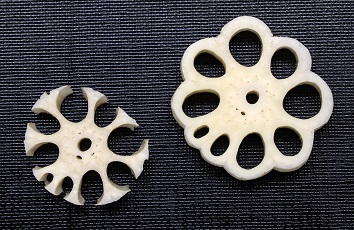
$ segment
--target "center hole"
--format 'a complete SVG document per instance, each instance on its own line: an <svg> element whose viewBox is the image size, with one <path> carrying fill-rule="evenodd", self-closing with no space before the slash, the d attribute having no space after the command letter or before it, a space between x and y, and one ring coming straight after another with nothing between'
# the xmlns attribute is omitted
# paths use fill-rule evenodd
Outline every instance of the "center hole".
<svg viewBox="0 0 354 230"><path fill-rule="evenodd" d="M82 139L79 143L79 148L81 151L85 151L89 149L91 147L92 141L90 139L86 138Z"/></svg>
<svg viewBox="0 0 354 230"><path fill-rule="evenodd" d="M259 97L258 93L254 91L249 92L246 96L246 99L249 104L254 104L258 101Z"/></svg>

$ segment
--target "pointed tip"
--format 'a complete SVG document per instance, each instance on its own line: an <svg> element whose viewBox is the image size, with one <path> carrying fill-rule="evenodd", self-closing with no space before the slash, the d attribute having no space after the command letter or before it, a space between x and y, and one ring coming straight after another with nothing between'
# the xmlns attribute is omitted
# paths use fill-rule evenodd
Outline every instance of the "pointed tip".
<svg viewBox="0 0 354 230"><path fill-rule="evenodd" d="M71 85L65 85L63 86L62 86L58 88L56 88L60 91L63 89L67 90L71 90L72 92ZM54 88L54 90L55 90L55 89Z"/></svg>
<svg viewBox="0 0 354 230"><path fill-rule="evenodd" d="M103 193L101 197L98 199L96 204L97 206L104 205L114 202L120 199L126 194L131 191L127 185L125 186L119 186L114 184L114 186L112 183L112 186L109 186L109 189L105 188Z"/></svg>
<svg viewBox="0 0 354 230"><path fill-rule="evenodd" d="M136 127L139 127L139 125L136 121L136 120L129 116L124 110L119 107L117 107L116 112L116 119L111 123L116 125L115 126L125 127L131 129L133 132Z"/></svg>
<svg viewBox="0 0 354 230"><path fill-rule="evenodd" d="M143 144L148 146L149 144L149 139L144 139L143 142Z"/></svg>
<svg viewBox="0 0 354 230"><path fill-rule="evenodd" d="M51 91L50 94L57 94L57 96L56 100L58 104L58 106L61 106L63 100L69 95L73 93L73 89L72 91L71 86L66 85L66 86L61 87L57 89Z"/></svg>
<svg viewBox="0 0 354 230"><path fill-rule="evenodd" d="M44 135L39 131L34 123L28 123L27 126L26 130L24 143L25 151L27 156L33 156L36 150L42 145L46 143L47 142L43 139Z"/></svg>
<svg viewBox="0 0 354 230"><path fill-rule="evenodd" d="M42 113L48 113L53 115L53 116L59 111L60 113L60 107L62 102L68 95L73 93L73 92L70 86L64 86L51 90L49 94L48 95L45 91L32 107L32 111L37 114ZM55 106L55 109L52 107Z"/></svg>
<svg viewBox="0 0 354 230"><path fill-rule="evenodd" d="M65 200L75 205L82 205L80 206L84 205L85 201L85 199L80 195L82 194L76 194L72 192L74 191L71 191L71 192L65 195L64 200Z"/></svg>
<svg viewBox="0 0 354 230"><path fill-rule="evenodd" d="M33 128L32 129L39 132L39 130L37 128L35 123L31 122L30 122L28 123L27 124L27 129L29 128Z"/></svg>
<svg viewBox="0 0 354 230"><path fill-rule="evenodd" d="M149 159L149 156L148 141L146 138L142 143L138 150L131 156L132 158L131 157L132 162L134 162L130 167L132 173L136 180L139 177L143 170L144 161Z"/></svg>
<svg viewBox="0 0 354 230"><path fill-rule="evenodd" d="M145 156L146 158L144 159L148 159L149 157L149 149L148 151L149 145L149 141L148 139L144 139L138 150L132 155L135 155L140 154Z"/></svg>
<svg viewBox="0 0 354 230"><path fill-rule="evenodd" d="M82 92L85 92L87 90L94 90L90 87L81 87Z"/></svg>
<svg viewBox="0 0 354 230"><path fill-rule="evenodd" d="M82 87L81 89L83 94L85 98L89 103L89 110L91 105L91 109L96 110L96 108L102 104L106 103L108 102L108 98L103 94L98 91L91 89L93 88L86 87Z"/></svg>
<svg viewBox="0 0 354 230"><path fill-rule="evenodd" d="M89 93L94 91L92 88L88 87L81 87L81 90L86 100L88 100L88 95Z"/></svg>

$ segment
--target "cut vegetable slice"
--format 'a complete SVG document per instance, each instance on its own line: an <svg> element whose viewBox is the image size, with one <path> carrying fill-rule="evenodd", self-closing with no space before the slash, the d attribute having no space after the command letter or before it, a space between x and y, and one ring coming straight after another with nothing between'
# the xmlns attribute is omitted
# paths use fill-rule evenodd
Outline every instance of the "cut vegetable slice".
<svg viewBox="0 0 354 230"><path fill-rule="evenodd" d="M87 116L82 121L75 123L67 120L60 112L61 105L66 96L72 93L70 86L63 86L50 92L50 94L44 93L38 101L37 101L31 110L36 113L48 113L55 117L60 123L60 130L53 134L49 135L45 135L39 132L34 123L28 123L24 143L27 156L33 156L36 150L42 145L48 143L53 143L59 147L59 158L52 164L42 168L36 167L32 170L37 180L46 182L45 188L54 195L59 195L62 191L62 183L65 177L70 177L73 182L73 187L70 193L65 196L65 200L77 205L84 205L84 199L81 194L81 188L82 178L86 172L93 170L99 173L103 183L103 193L98 201L97 205L104 205L118 200L128 192L130 191L128 186L119 186L110 181L107 175L107 168L109 163L114 162L121 162L129 166L136 179L142 173L144 161L148 159L149 155L148 146L148 140L144 140L137 152L130 156L122 156L112 152L107 145L107 140L111 132L115 129L121 127L127 127L133 130L138 125L135 120L126 114L123 110L118 107L115 120L106 127L98 127L94 122L95 111L100 104L107 103L107 98L101 93L90 88L82 88L83 93L88 103L88 109ZM83 142L88 142L87 149L80 147ZM48 174L54 175L50 182L46 179Z"/></svg>
<svg viewBox="0 0 354 230"><path fill-rule="evenodd" d="M311 71L311 57L307 48L295 39L280 37L274 37L268 27L261 21L252 17L244 16L235 19L224 26L220 34L216 37L203 39L191 45L185 52L181 62L182 77L184 81L178 88L174 94L171 103L173 114L178 123L184 128L185 139L189 145L199 150L203 158L211 164L225 168L233 177L243 180L250 180L263 176L273 169L280 171L292 171L301 167L308 159L313 146L314 132L328 122L333 109L333 99L331 91L325 82L317 75ZM307 119L299 119L288 114L283 107L283 101L288 91L297 86L304 84L313 86L318 92L322 101L320 111L315 115ZM262 45L261 55L254 65L244 66L237 62L230 53L229 44L232 37L244 31L249 31L257 35ZM264 157L258 165L250 169L242 168L237 162L237 154L241 143L244 138L253 133L259 135L264 143ZM184 102L191 95L205 93L205 92L217 95L220 101L216 109L200 116L187 116L183 109ZM288 156L281 153L274 143L274 131L283 127L290 128L297 131L297 133L302 140L302 148L296 155ZM280 49L286 49L293 53L297 61L296 69L287 78L279 79L272 75L271 67L273 55ZM200 53L209 53L224 65L225 71L222 76L215 78L202 75L194 66L194 60ZM215 140L221 136L226 136L229 140L228 148L220 155L212 154L211 148ZM209 131L201 135L194 135L205 126Z"/></svg>

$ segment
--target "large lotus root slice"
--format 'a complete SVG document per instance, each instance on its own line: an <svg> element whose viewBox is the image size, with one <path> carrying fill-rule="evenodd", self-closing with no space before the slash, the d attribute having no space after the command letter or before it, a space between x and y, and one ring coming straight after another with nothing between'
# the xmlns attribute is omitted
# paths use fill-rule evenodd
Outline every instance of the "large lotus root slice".
<svg viewBox="0 0 354 230"><path fill-rule="evenodd" d="M189 145L199 150L203 158L208 162L216 166L223 167L234 177L243 180L250 180L263 176L273 169L286 172L298 169L306 162L312 149L314 138L314 131L326 124L330 117L333 107L333 98L330 90L326 83L317 75L311 71L311 59L308 49L295 39L283 37L274 37L268 27L261 21L252 17L244 16L235 19L224 26L217 37L203 39L196 42L187 48L181 62L181 67L183 82L178 88L172 98L172 108L173 114L178 123L184 128L185 139ZM288 114L283 107L283 102L287 92L297 86L306 84L314 87L319 93L321 100L321 108L315 116L307 119L298 119ZM233 57L229 49L229 43L233 36L244 31L250 31L258 36L262 45L262 50L259 61L254 66L244 66L237 62ZM264 147L264 156L259 165L249 169L241 167L237 161L240 143L248 134L256 134L261 137ZM204 92L211 93L219 97L219 103L216 109L209 113L198 117L190 117L185 114L182 107L186 99L192 95ZM296 58L297 64L295 72L289 77L282 79L278 79L272 75L271 68L272 57L279 49L286 49L292 52ZM302 141L302 148L296 155L288 156L282 153L277 147L274 141L275 131L280 128L286 128L295 131ZM194 65L194 61L198 55L205 53L213 56L223 64L226 74L215 78L207 77L198 72ZM220 137L226 137L230 140L226 150L222 155L212 154L211 149L213 143ZM257 95L258 101L251 103L247 101L247 95ZM201 128L208 132L202 137L195 135Z"/></svg>
<svg viewBox="0 0 354 230"><path fill-rule="evenodd" d="M128 165L136 179L142 173L144 161L149 157L148 145L148 141L144 140L137 152L130 156L122 156L113 152L108 148L107 141L110 134L114 129L121 127L126 127L132 130L138 126L135 120L128 116L123 110L118 107L116 113L116 117L112 123L105 127L98 127L94 122L95 111L100 104L107 103L107 98L102 94L89 88L82 88L83 93L88 103L88 110L87 115L82 121L75 123L67 120L61 113L60 109L63 99L73 92L69 86L63 86L50 92L50 94L44 93L31 109L36 114L43 113L47 113L55 117L60 122L60 129L56 133L49 135L45 135L39 132L34 123L28 123L25 138L25 148L27 156L33 156L35 151L42 145L48 143L52 143L58 146L59 150L59 158L52 164L42 168L36 167L32 170L37 180L46 182L45 188L54 195L58 195L63 191L62 186L62 182L66 177L70 177L73 182L73 187L70 193L65 196L65 200L77 205L84 205L84 199L81 194L81 189L82 179L85 173L91 170L98 172L102 180L103 186L103 193L96 204L102 205L116 201L130 191L128 186L120 186L115 184L108 178L107 171L108 164L112 162L121 162ZM85 140L90 140L91 144L90 148L84 151L80 150L80 143ZM52 174L54 178L50 181L47 180L47 174Z"/></svg>

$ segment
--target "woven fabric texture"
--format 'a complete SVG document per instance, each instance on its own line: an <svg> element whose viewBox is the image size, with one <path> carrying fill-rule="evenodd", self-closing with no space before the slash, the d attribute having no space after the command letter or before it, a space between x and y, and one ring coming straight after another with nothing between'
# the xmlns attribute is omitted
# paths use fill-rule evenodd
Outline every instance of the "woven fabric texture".
<svg viewBox="0 0 354 230"><path fill-rule="evenodd" d="M354 213L353 90L354 4L351 0L343 1L236 1L232 0L216 1L184 0L170 1L0 1L0 97L2 104L0 108L0 121L1 229L112 229L116 228L161 229L171 228L183 229L354 229ZM255 16L265 22L276 36L296 38L308 48L312 56L312 70L326 81L334 94L334 110L329 123L316 132L312 153L308 162L297 171L288 173L272 172L262 178L245 182L231 177L227 172L204 161L198 151L188 146L183 136L183 130L173 118L170 106L171 97L181 82L180 61L185 49L194 42L203 38L217 36L226 23L241 15ZM129 184L132 191L118 201L105 206L94 206L103 189L98 173L90 172L84 176L83 195L86 199L86 206L75 206L63 200L64 195L54 196L45 190L43 183L33 178L32 167L52 164L58 155L58 148L49 144L39 149L35 158L26 157L23 143L27 122L35 122L41 132L52 133L59 129L58 121L47 115L36 115L30 110L40 95L63 85L71 85L75 93L64 101L62 112L69 120L80 121L85 115L87 106L79 87L91 87L108 96L109 103L98 108L96 123L106 126L114 117L115 107L120 106L141 125L136 131L118 130L112 133L108 142L111 149L126 154L134 152L145 138L150 140L150 159L145 163L142 175L136 181L125 165L111 164L108 170L111 179L119 184ZM295 116L312 116L320 105L319 96L312 87L293 90L283 105ZM231 48L238 47L239 57L250 63L257 57L252 53L261 47L256 38L246 34L237 38ZM247 167L259 162L262 146L259 139L250 137L243 142L241 159ZM290 53L280 52L271 69L281 76L289 74L297 61ZM211 97L199 97L190 99L185 109L187 113L197 114L210 110L216 101ZM286 132L275 135L284 151L299 148L301 141L295 133ZM217 74L223 71L215 60L206 65L202 56L196 65L208 74ZM69 192L71 181L65 180L64 191ZM226 147L222 140L218 148Z"/></svg>

